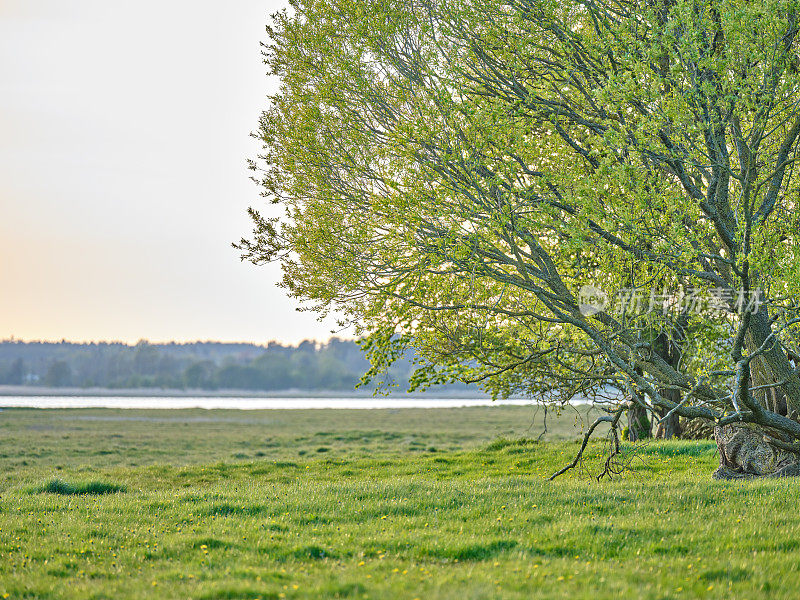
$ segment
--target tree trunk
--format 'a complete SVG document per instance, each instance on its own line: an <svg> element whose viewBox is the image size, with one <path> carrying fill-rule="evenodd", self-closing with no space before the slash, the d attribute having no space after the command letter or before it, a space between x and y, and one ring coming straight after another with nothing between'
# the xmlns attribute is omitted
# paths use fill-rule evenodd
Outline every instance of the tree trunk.
<svg viewBox="0 0 800 600"><path fill-rule="evenodd" d="M720 465L713 475L713 479L744 479L764 477L800 476L800 464L798 454L776 446L762 428L748 424L737 424L715 427L714 434L720 453Z"/></svg>
<svg viewBox="0 0 800 600"><path fill-rule="evenodd" d="M684 312L673 326L669 334L662 332L655 340L653 346L655 351L664 361L677 370L682 356L682 352L679 342L684 339L684 332L688 322L688 317ZM673 413L669 418L658 423L655 437L661 439L681 438L683 432L678 415ZM677 404L681 402L681 394L678 389L658 389L662 397ZM661 407L658 411L661 420L670 411Z"/></svg>
<svg viewBox="0 0 800 600"><path fill-rule="evenodd" d="M715 427L715 437L720 454L720 466L714 474L714 478L722 479L743 478L793 476L800 474L800 467L797 454L786 451L772 443L773 438L766 434L766 430L752 425L733 424L723 427ZM752 391L752 400L767 410L796 419L796 414L787 401L786 393L779 387L766 387ZM750 387L766 386L776 383L775 371L776 355L770 361L768 356L764 355L755 358L750 364ZM746 345L751 353L758 349L753 335L747 335ZM777 444L792 442L788 437L778 437Z"/></svg>
<svg viewBox="0 0 800 600"><path fill-rule="evenodd" d="M628 417L628 432L627 437L628 441L636 441L652 437L651 428L651 423L647 413L646 409L636 402L633 402L627 413Z"/></svg>
<svg viewBox="0 0 800 600"><path fill-rule="evenodd" d="M681 424L678 415L674 413L665 420L659 422L656 429L655 437L661 439L666 439L681 438L683 433ZM661 390L660 392L665 398L677 403L680 402L680 394L678 390ZM659 409L659 417L663 419L668 412L666 409Z"/></svg>
<svg viewBox="0 0 800 600"><path fill-rule="evenodd" d="M777 387L772 387L753 391L753 400L766 409L788 417L789 412L785 394L781 388ZM756 387L774 383L774 379L772 379L769 370L762 357L757 357L751 362L750 366L751 386Z"/></svg>
<svg viewBox="0 0 800 600"><path fill-rule="evenodd" d="M787 405L787 411L789 418L795 418L800 409L800 379L794 370L786 353L780 345L774 344L767 349L765 353L751 363L752 384L756 386L779 382L784 382L780 389L775 390L779 395L774 401L778 409L784 401ZM766 311L763 306L759 312L752 315L750 329L745 337L745 345L750 353L755 352L764 342L772 332L772 326ZM752 366L758 361L758 366ZM769 395L765 392L762 396Z"/></svg>
<svg viewBox="0 0 800 600"><path fill-rule="evenodd" d="M729 479L795 476L800 475L800 457L796 450L792 451L792 438L753 424L731 424L715 428L714 433L720 455L720 466L712 476L717 479ZM753 390L751 400L767 410L797 420L797 407L800 402L800 387L788 357L781 347L775 345L761 355L754 358L750 364L750 387L774 386ZM764 342L772 328L762 311L752 316L751 328L745 338L745 345L750 353L755 352ZM787 381L781 388L773 385L780 381Z"/></svg>

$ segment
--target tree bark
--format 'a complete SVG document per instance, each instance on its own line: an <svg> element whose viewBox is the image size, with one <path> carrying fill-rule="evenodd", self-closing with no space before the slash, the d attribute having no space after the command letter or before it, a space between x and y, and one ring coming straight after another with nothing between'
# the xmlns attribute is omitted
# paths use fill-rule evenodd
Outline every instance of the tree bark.
<svg viewBox="0 0 800 600"><path fill-rule="evenodd" d="M784 416L788 416L789 412L789 408L786 400L786 396L782 389L778 387L772 387L753 391L753 400L766 409ZM774 379L771 379L769 370L762 357L757 357L751 362L750 366L751 386L756 387L775 383Z"/></svg>
<svg viewBox="0 0 800 600"><path fill-rule="evenodd" d="M755 385L762 385L780 382L785 382L778 390L784 399L777 398L776 402L779 406L781 402L787 403L787 412L795 415L800 412L800 379L794 371L787 354L779 344L775 343L771 346L758 358L751 363L751 374L753 370L753 363L759 362L755 369L756 373L751 383ZM772 332L772 326L767 315L766 308L762 307L758 312L752 315L750 327L744 341L749 353L757 351Z"/></svg>
<svg viewBox="0 0 800 600"><path fill-rule="evenodd" d="M665 420L659 422L656 429L655 437L661 439L673 439L682 437L683 432L679 417L675 412ZM680 394L678 390L661 390L660 392L665 398L677 403L680 402ZM663 419L668 411L665 409L659 409L659 417Z"/></svg>
<svg viewBox="0 0 800 600"><path fill-rule="evenodd" d="M756 426L745 424L731 424L716 427L714 433L720 453L720 466L711 477L715 479L745 479L765 477L783 477L800 475L800 463L798 454L776 446L775 439L766 435L764 430ZM779 445L782 440L776 440Z"/></svg>
<svg viewBox="0 0 800 600"><path fill-rule="evenodd" d="M670 366L677 370L682 356L682 351L678 342L684 339L684 331L688 323L688 314L683 314L674 325L668 336L664 331L658 335L653 345L655 352ZM679 438L683 435L679 416L674 412L670 417L663 421L658 422L655 437L661 439L668 439ZM668 388L662 388L658 390L662 397L677 404L681 402L681 394L679 390ZM664 418L669 411L663 408L658 410L660 419Z"/></svg>
<svg viewBox="0 0 800 600"><path fill-rule="evenodd" d="M651 427L651 423L647 413L646 409L634 401L628 411L628 433L627 437L628 441L636 441L652 437Z"/></svg>

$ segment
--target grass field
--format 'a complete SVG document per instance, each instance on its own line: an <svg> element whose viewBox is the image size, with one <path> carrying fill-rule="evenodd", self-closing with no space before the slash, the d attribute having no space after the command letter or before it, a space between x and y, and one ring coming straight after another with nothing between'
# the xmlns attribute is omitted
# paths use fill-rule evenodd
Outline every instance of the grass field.
<svg viewBox="0 0 800 600"><path fill-rule="evenodd" d="M593 598L798 598L800 586L800 496L797 482L712 482L709 475L718 462L710 442L649 443L633 449L632 470L620 479L594 481L604 444L595 444L585 467L550 484L545 477L565 463L577 449L574 411L550 420L548 434L537 443L542 417L521 406L461 409L353 411L216 411L4 410L0 412L0 598L193 598L202 599L307 598Z"/></svg>

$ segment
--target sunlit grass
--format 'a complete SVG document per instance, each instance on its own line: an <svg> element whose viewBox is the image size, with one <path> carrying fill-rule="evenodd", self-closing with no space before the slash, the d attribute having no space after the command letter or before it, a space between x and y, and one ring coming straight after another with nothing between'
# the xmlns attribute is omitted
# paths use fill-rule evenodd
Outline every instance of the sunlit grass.
<svg viewBox="0 0 800 600"><path fill-rule="evenodd" d="M28 465L19 469L0 496L0 596L40 598L469 598L795 598L800 561L799 486L793 481L717 483L709 479L717 460L712 442L652 443L636 447L632 470L620 479L596 481L606 444L592 444L583 467L551 484L544 479L574 455L577 445L569 441L538 442L505 433L503 441L486 439L466 450L411 450L404 436L374 455L361 451L362 438L328 444L332 452L299 454L290 444L272 457L214 460L205 463L165 464L157 447L147 464L128 466L111 459L96 466L62 455L61 465ZM100 495L64 495L30 491L56 477L63 482L97 481L124 487L125 492ZM229 456L237 436L232 428L219 456ZM467 437L480 427L467 412L464 427ZM431 429L421 429L427 447L437 434ZM339 425L347 431L343 422L325 422L325 431ZM301 433L315 440L313 428Z"/></svg>

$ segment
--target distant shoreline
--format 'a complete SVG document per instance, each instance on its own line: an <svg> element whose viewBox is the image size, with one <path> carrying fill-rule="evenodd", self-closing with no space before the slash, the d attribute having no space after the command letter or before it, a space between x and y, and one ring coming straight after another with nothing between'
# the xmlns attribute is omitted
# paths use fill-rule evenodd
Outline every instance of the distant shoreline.
<svg viewBox="0 0 800 600"><path fill-rule="evenodd" d="M0 385L0 397L11 396L91 397L140 397L145 398L156 397L179 398L192 397L217 398L349 398L379 399L383 396L374 396L371 391L359 390L346 391L324 390L301 390L297 389L268 391L246 390L212 390L194 389L190 390L159 388L92 388ZM489 395L460 391L447 391L406 393L399 388L391 392L390 397L411 399L416 398L432 399L437 397L459 399L488 399Z"/></svg>

